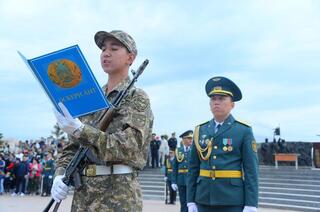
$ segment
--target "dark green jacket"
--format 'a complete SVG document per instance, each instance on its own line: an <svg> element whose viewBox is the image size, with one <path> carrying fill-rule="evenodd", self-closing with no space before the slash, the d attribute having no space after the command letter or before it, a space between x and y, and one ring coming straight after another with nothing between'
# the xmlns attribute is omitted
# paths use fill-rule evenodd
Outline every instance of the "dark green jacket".
<svg viewBox="0 0 320 212"><path fill-rule="evenodd" d="M176 149L176 153L173 165L172 184L182 185L186 185L187 173L188 172L179 173L179 170L188 170L188 162L190 151L185 151L184 149L184 145L181 145L180 147Z"/></svg>
<svg viewBox="0 0 320 212"><path fill-rule="evenodd" d="M166 176L168 181L172 181L173 169L173 165L174 159L172 160L169 159L169 157L166 157L165 164L164 162L165 168L165 176Z"/></svg>
<svg viewBox="0 0 320 212"><path fill-rule="evenodd" d="M196 128L194 136L194 141L191 150L187 183L187 201L208 205L228 205L251 206L258 207L258 161L256 151L256 144L251 127L236 120L230 115L224 122L220 129L214 134L215 124L213 119L199 126L199 136L196 135ZM230 170L243 171L245 178L214 178L199 176L199 169L210 170ZM198 138L198 143L203 150L207 145L208 141L212 139L212 148L210 156L207 160L203 160L195 144L197 136ZM204 151L203 156L205 157L208 151ZM229 151L226 148L230 146Z"/></svg>

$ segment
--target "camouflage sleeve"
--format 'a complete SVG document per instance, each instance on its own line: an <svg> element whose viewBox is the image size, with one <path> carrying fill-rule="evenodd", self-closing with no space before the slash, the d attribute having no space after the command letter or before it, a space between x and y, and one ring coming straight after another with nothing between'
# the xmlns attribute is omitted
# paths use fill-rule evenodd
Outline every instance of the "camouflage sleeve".
<svg viewBox="0 0 320 212"><path fill-rule="evenodd" d="M146 164L147 150L151 137L153 121L153 115L150 106L150 102L146 93L140 89L136 88L129 93L124 102L116 112L116 114L105 133L92 126L86 124L78 141L84 145L90 145L97 149L97 155L99 159L104 161L125 164L141 170Z"/></svg>
<svg viewBox="0 0 320 212"><path fill-rule="evenodd" d="M65 173L65 169L75 154L79 147L80 146L78 142L75 142L74 137L69 136L69 143L67 144L63 147L63 151L60 157L57 159L56 164L55 176L58 175L62 175Z"/></svg>

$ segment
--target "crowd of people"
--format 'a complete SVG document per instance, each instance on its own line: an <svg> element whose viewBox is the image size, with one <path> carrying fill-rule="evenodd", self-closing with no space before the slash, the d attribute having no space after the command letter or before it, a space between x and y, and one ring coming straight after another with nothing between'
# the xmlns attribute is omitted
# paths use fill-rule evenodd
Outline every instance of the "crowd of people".
<svg viewBox="0 0 320 212"><path fill-rule="evenodd" d="M169 155L169 151L171 150L175 150L177 146L177 141L176 136L174 131L169 139L168 140L168 136L166 135L157 136L156 133L152 133L152 140L150 141L150 145L148 150L147 167L155 168L156 167L161 167L164 165L165 159Z"/></svg>
<svg viewBox="0 0 320 212"><path fill-rule="evenodd" d="M18 195L23 196L27 194L34 195L49 196L52 184L55 168L55 160L61 152L64 144L64 140L53 140L47 143L45 140L31 141L25 140L27 141L20 141L16 144L5 143L0 154L0 195L7 194L14 196Z"/></svg>

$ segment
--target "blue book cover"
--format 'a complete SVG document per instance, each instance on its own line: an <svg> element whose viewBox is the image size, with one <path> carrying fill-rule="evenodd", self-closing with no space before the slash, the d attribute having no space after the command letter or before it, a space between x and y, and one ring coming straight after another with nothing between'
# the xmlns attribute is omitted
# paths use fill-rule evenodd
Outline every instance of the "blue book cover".
<svg viewBox="0 0 320 212"><path fill-rule="evenodd" d="M106 99L101 88L97 82L78 45L76 45L28 60L19 50L18 53L29 68L41 84L57 110L61 111L58 105L60 101L66 106L70 113L74 118L82 116L90 113L109 108L110 105Z"/></svg>

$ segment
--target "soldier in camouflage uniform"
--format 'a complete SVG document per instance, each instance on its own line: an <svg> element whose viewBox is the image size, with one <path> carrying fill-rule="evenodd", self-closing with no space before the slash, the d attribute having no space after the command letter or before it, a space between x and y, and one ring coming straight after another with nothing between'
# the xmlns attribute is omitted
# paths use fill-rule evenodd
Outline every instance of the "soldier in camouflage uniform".
<svg viewBox="0 0 320 212"><path fill-rule="evenodd" d="M153 117L148 96L143 90L133 87L124 101L116 111L116 114L105 132L100 131L97 121L102 112L98 112L85 116L80 119L73 119L64 113L68 113L63 105L59 104L65 116L56 112L59 127L69 134L71 142L65 146L62 155L58 160L56 174L52 191L52 196L58 202L67 197L68 189L61 179L67 165L81 144L89 147L95 154L100 162L86 167L84 174L81 178L83 184L81 188L74 193L71 211L142 211L142 200L141 189L137 177L137 171L142 169L146 163L147 151L151 137L153 121ZM119 91L123 90L129 82L128 71L137 54L136 45L132 37L123 31L116 30L109 33L102 31L96 33L95 38L95 42L102 51L100 60L103 69L109 76L107 85L103 87L106 96L111 103L114 99Z"/></svg>

